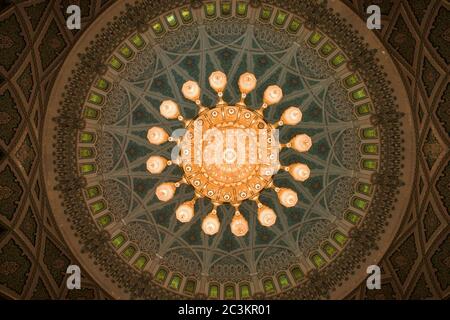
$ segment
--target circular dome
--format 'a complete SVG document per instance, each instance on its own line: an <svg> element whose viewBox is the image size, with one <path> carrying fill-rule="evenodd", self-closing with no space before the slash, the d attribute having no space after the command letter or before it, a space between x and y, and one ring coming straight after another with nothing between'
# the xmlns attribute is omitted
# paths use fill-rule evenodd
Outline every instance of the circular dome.
<svg viewBox="0 0 450 320"><path fill-rule="evenodd" d="M377 263L389 244L405 209L397 203L398 191L409 196L411 174L402 167L404 150L413 150L414 141L401 139L402 131L412 131L404 90L390 58L372 50L382 48L374 35L362 42L354 30L335 14L352 18L350 10L338 2L329 2L330 9L314 1L304 1L293 7L282 1L232 2L231 10L225 12L219 0L194 8L186 1L171 1L164 7L121 1L112 6L84 34L68 56L53 91L49 106L59 106L47 112L46 135L54 138L46 151L47 188L51 198L62 200L50 202L58 224L71 249L97 281L116 298L259 298L340 298L352 290L366 275L364 265ZM180 168L171 165L161 174L148 175L146 164L148 157L158 155L170 160L173 144L148 144L148 129L158 127L170 134L177 130L179 122L169 120L181 116L185 119L195 118L199 94L204 105L215 106L216 94L209 86L209 75L216 70L222 71L230 84L223 93L224 100L238 104L241 98L239 85L249 90L245 98L255 110L264 104L281 103L264 109L264 119L276 124L288 108L297 107L301 112L301 123L295 118L290 126L280 127L280 142L286 144L297 134L306 134L313 143L300 143L306 154L286 147L280 154L280 162L287 170L278 174L275 183L281 188L296 191L298 200L284 191L288 207L281 206L274 189L263 189L260 194L261 208L271 207L277 213L275 218L266 210L260 218L255 203L244 201L239 210L242 217L238 240L229 227L235 211L231 206L219 207L220 224L210 215L212 204L204 199L198 201L192 218L190 208L184 225L177 220L176 209L194 196L194 187L183 185L173 194L174 184L183 176ZM181 95L182 84L191 80L200 81L188 96ZM290 179L290 166L301 161L305 166L295 171L300 181ZM229 167L238 176L256 174L253 168L238 169ZM179 108L170 103L164 118L159 112L162 101L174 101ZM201 229L206 216L209 220L211 237L203 236ZM227 168L212 173L228 181ZM239 81L240 74L255 73L257 83L253 78ZM164 182L168 188L158 193L156 188ZM258 218L264 219L269 228L259 226ZM165 134L154 138L156 142L166 140ZM352 19L356 28L364 22ZM388 66L390 70L382 70L380 64ZM403 102L396 105L394 95ZM158 194L165 202L158 201Z"/></svg>

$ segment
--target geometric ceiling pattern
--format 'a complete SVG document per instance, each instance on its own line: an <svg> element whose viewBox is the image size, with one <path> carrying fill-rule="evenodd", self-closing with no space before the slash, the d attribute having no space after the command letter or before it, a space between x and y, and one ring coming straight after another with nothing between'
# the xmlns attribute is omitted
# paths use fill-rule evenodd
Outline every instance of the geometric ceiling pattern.
<svg viewBox="0 0 450 320"><path fill-rule="evenodd" d="M44 166L48 199L61 199L61 203L51 201L51 208L64 237L85 266L93 260L99 265L88 270L104 288L110 288L117 298L179 298L244 299L260 297L313 298L344 297L357 278L367 275L361 265L375 253L380 256L386 249L404 211L404 203L397 203L397 194L410 194L411 167L402 165L414 147L414 140L403 141L401 136L412 131L409 106L401 86L391 90L387 81L400 84L391 62L380 55L387 73L383 74L369 48L376 44L364 44L349 27L332 12L314 2L300 2L293 8L282 2L249 4L241 1L211 1L199 6L175 2L163 8L152 2L143 2L126 8L111 26L106 25L111 13L95 25L69 54L52 90L52 97L47 111L44 135L52 138L52 143L44 146ZM157 111L162 100L177 99L183 116L190 117L195 106L182 100L177 88L190 79L199 79L201 88L205 88L208 75L215 69L223 70L234 84L243 72L251 70L259 79L255 92L248 95L250 108L255 108L264 88L273 83L281 84L285 95L283 103L265 112L265 118L274 123L289 106L299 105L306 118L302 123L280 129L282 143L295 133L304 132L313 138L314 146L309 153L301 156L291 150L284 150L280 155L281 164L289 166L297 160L306 163L311 170L311 178L303 184L292 184L287 174L276 176L275 185L293 188L301 195L298 205L286 209L278 205L275 194L269 189L261 192L261 202L275 209L280 219L270 228L260 228L252 214L254 202L244 201L240 207L241 214L249 220L248 236L236 238L226 226L232 217L231 205L218 209L225 222L214 237L199 233L202 218L211 208L211 203L199 200L196 214L191 222L183 225L169 212L192 196L192 189L182 187L170 202L164 203L155 198L155 190L161 181L177 181L181 174L174 169L149 177L145 163L150 155L162 154L169 158L171 145L149 145L145 140L148 127L161 126L171 133L178 124L163 118ZM240 99L234 86L224 92L225 99L233 101ZM210 106L215 95L208 89L204 89L202 99ZM73 67L71 60L80 58L81 62ZM403 103L397 107L394 97ZM147 21L136 27L136 21Z"/></svg>
<svg viewBox="0 0 450 320"><path fill-rule="evenodd" d="M0 4L0 175L0 296L13 299L26 298L42 299L49 298L110 298L109 294L87 272L83 272L82 290L67 291L65 284L67 264L78 264L84 267L70 249L71 244L63 237L51 209L44 179L43 151L48 140L43 134L49 99L54 82L63 62L83 32L113 1L92 1L79 1L83 14L81 31L70 31L65 28L65 10L69 1L25 1L16 5ZM398 201L408 201L406 211L397 234L380 262L383 276L381 290L367 291L364 282L349 295L348 299L367 299L447 298L450 292L449 186L450 182L449 153L450 112L449 55L450 7L446 1L383 1L380 5L383 13L381 31L375 31L400 73L410 101L416 143L414 177L412 195L399 196ZM342 1L364 20L366 7L372 1ZM319 91L329 85L316 81L307 82L303 76L296 80L306 87ZM295 281L296 270L285 278L275 277L272 285L278 289L286 282ZM180 71L189 70L196 58L194 54L181 62L187 64ZM127 92L139 92L139 86L131 86L129 81L124 87ZM305 120L314 118L315 114L305 111ZM139 142L139 132L134 132L132 138ZM164 283L170 287L173 279L172 275ZM220 53L233 56L233 50L227 52L219 49ZM141 89L152 85L143 81ZM408 159L403 159L404 166L411 165ZM272 59L282 57L283 52L279 52ZM239 38L235 47L239 53ZM344 174L346 170L338 171L334 174ZM298 194L308 194L305 189ZM123 132L119 125L116 132ZM171 90L178 90L179 84Z"/></svg>
<svg viewBox="0 0 450 320"><path fill-rule="evenodd" d="M415 136L417 143L415 176L412 198L395 240L382 260L383 282L381 291L367 291L363 283L348 299L371 298L390 299L409 298L413 299L448 298L450 293L450 244L449 233L450 209L449 205L450 139L449 113L450 77L449 57L450 39L447 33L450 29L450 7L448 1L383 1L380 5L382 13L382 30L375 31L393 57L407 89L412 108L416 131ZM364 18L364 9L370 1L343 1L360 16Z"/></svg>

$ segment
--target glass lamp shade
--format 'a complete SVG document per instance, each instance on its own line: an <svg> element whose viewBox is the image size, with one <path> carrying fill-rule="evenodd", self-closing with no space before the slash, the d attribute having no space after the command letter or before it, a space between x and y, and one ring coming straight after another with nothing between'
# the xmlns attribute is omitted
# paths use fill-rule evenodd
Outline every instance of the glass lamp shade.
<svg viewBox="0 0 450 320"><path fill-rule="evenodd" d="M310 170L308 166L304 164L297 163L289 166L289 172L296 181L304 182L305 181L310 177Z"/></svg>
<svg viewBox="0 0 450 320"><path fill-rule="evenodd" d="M160 185L159 185L156 190L156 195L159 200L165 202L170 201L174 196L176 189L175 184L173 183L164 183Z"/></svg>
<svg viewBox="0 0 450 320"><path fill-rule="evenodd" d="M299 152L307 152L312 146L312 140L308 135L304 134L299 134L301 135L296 135L290 142L292 146L292 148L298 151Z"/></svg>
<svg viewBox="0 0 450 320"><path fill-rule="evenodd" d="M290 108L286 109L282 115L281 120L282 120L284 124L291 125L296 125L301 122L302 118L302 113L300 109L296 107L288 107Z"/></svg>
<svg viewBox="0 0 450 320"><path fill-rule="evenodd" d="M238 85L241 93L246 94L250 93L252 91L256 88L257 80L254 74L248 72L241 75L238 82Z"/></svg>
<svg viewBox="0 0 450 320"><path fill-rule="evenodd" d="M277 217L273 209L270 208L266 206L262 206L262 207L258 209L258 219L261 225L266 226L264 227L269 227L275 224Z"/></svg>
<svg viewBox="0 0 450 320"><path fill-rule="evenodd" d="M185 98L187 99L195 102L200 99L201 91L200 87L198 83L194 81L189 81L185 82L182 88L182 92Z"/></svg>
<svg viewBox="0 0 450 320"><path fill-rule="evenodd" d="M249 229L247 219L246 221L245 217L240 214L236 214L233 218L231 223L230 226L231 227L231 231L234 235L239 237L244 236L246 235Z"/></svg>
<svg viewBox="0 0 450 320"><path fill-rule="evenodd" d="M268 105L272 105L280 102L283 96L283 94L282 90L279 86L275 85L274 85L267 87L267 88L264 93L263 99L264 103Z"/></svg>
<svg viewBox="0 0 450 320"><path fill-rule="evenodd" d="M166 100L161 103L160 107L160 111L161 115L167 119L177 119L180 115L179 107L178 104L171 100Z"/></svg>
<svg viewBox="0 0 450 320"><path fill-rule="evenodd" d="M185 202L178 207L176 211L176 219L183 223L186 223L191 221L194 215L194 204L191 202Z"/></svg>
<svg viewBox="0 0 450 320"><path fill-rule="evenodd" d="M290 189L286 188L281 188L279 192L278 191L278 196L280 203L284 206L288 208L293 207L297 204L298 200L298 196L296 192Z"/></svg>
<svg viewBox="0 0 450 320"><path fill-rule="evenodd" d="M223 72L219 71L215 71L210 75L209 80L210 86L217 92L222 92L225 90L227 83L227 78L225 74Z"/></svg>
<svg viewBox="0 0 450 320"><path fill-rule="evenodd" d="M220 227L220 222L218 216L214 213L209 213L203 220L202 225L202 229L205 234L209 235L213 235L217 233L219 231Z"/></svg>
<svg viewBox="0 0 450 320"><path fill-rule="evenodd" d="M169 136L165 130L159 127L154 127L150 129L149 129L147 134L147 138L150 143L155 145L159 145L168 141L169 137Z"/></svg>
<svg viewBox="0 0 450 320"><path fill-rule="evenodd" d="M151 156L147 161L146 166L148 171L152 174L159 174L162 172L163 172L167 165L167 159L164 158L159 156Z"/></svg>

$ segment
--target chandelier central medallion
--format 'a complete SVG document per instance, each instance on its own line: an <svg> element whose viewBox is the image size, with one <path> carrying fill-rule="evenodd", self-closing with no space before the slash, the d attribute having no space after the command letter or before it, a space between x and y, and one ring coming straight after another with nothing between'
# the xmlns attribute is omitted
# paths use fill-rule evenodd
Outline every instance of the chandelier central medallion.
<svg viewBox="0 0 450 320"><path fill-rule="evenodd" d="M159 156L151 156L147 162L147 169L152 174L161 174L168 165L179 165L184 173L180 181L163 183L156 188L156 196L161 201L170 201L181 184L190 184L195 190L194 198L180 205L176 210L176 217L180 222L187 223L191 221L194 215L195 201L200 198L210 198L214 209L203 218L202 229L207 235L213 235L219 231L220 225L217 209L219 205L232 205L236 210L230 226L232 233L237 236L243 236L247 234L249 227L246 219L239 209L242 202L248 200L255 201L258 208L258 221L264 226L269 227L275 224L277 217L275 211L259 201L259 195L265 189L272 188L276 193L281 204L286 207L295 207L298 202L298 195L294 190L275 186L273 176L280 170L289 172L296 181L302 182L309 178L311 172L306 164L296 163L286 166L281 165L279 161L279 151L284 148L292 148L300 152L307 152L312 146L311 138L304 134L297 135L285 144L280 144L278 138L278 127L285 125L297 125L302 119L302 111L296 106L287 108L278 122L273 125L264 119L264 109L280 102L283 96L282 89L274 84L265 90L261 107L255 110L249 108L245 102L247 95L256 88L257 80L252 73L244 73L239 79L240 101L231 106L223 100L223 93L227 84L227 77L222 71L216 71L211 74L209 81L212 88L217 92L218 100L215 106L210 108L204 106L200 101L201 89L197 82L187 81L181 89L185 98L198 105L199 113L194 119L187 120L181 114L178 104L170 100L163 101L160 106L160 114L167 119L182 121L185 127L181 134L173 132L171 136L162 128L154 127L148 130L148 142L157 145L168 142L176 143L171 161Z"/></svg>
<svg viewBox="0 0 450 320"><path fill-rule="evenodd" d="M198 194L209 198L214 202L235 204L258 195L261 191L271 183L273 172L279 168L278 155L278 147L275 137L267 138L272 132L272 127L266 123L260 114L244 107L223 105L200 113L198 117L187 126L187 132L181 145L182 164L185 174L185 178L195 189Z"/></svg>

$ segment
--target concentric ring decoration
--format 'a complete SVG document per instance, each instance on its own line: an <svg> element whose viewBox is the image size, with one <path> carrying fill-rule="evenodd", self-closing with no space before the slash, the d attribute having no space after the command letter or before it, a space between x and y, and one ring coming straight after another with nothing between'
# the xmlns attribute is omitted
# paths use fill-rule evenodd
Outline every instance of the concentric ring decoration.
<svg viewBox="0 0 450 320"><path fill-rule="evenodd" d="M85 32L69 54L54 86L46 121L46 136L52 139L45 149L48 194L61 232L87 271L116 298L208 298L212 299L287 298L342 298L365 278L365 265L377 263L390 243L405 209L397 200L410 192L412 175L401 163L414 149L409 103L394 65L373 34L361 41L354 29L365 25L338 1L329 1L327 6L313 1L206 1L198 6L184 1L139 1L134 5L122 0L112 6ZM264 190L259 198L278 213L277 223L270 228L261 228L251 213L256 205L243 201L240 211L248 221L249 230L245 237L235 238L227 226L235 213L231 206L220 208L224 224L213 238L200 232L201 218L211 210L210 203L198 201L190 224L180 224L173 213L178 206L193 197L194 189L184 184L170 201L162 203L156 199L155 188L163 181L177 182L183 172L176 165L159 174L148 176L146 162L151 155L170 157L170 145L149 145L147 138L148 128L158 126L169 132L181 126L175 121L169 121L158 112L162 100L176 100L185 117L193 117L198 107L179 93L185 81L196 79L202 88L202 102L213 104L216 94L207 88L208 76L217 69L227 74L230 85L224 92L225 101L239 102L238 77L249 70L258 77L258 86L247 98L250 106L260 106L264 88L273 83L283 88L284 100L275 107L265 110L265 117L272 123L277 122L288 107L299 106L304 120L297 125L282 127L280 138L282 144L297 133L307 133L314 143L309 152L300 155L289 148L280 153L281 165L303 162L311 169L311 177L303 183L295 183L282 174L274 180L277 186L294 189L300 197L292 208L280 207L274 190ZM351 28L342 18L353 21Z"/></svg>

